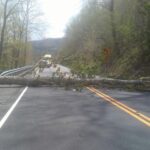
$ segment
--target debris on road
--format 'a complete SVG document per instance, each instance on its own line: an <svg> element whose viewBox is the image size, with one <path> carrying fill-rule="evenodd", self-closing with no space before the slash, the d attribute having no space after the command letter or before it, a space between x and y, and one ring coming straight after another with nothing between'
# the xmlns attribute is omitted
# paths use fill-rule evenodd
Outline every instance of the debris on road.
<svg viewBox="0 0 150 150"><path fill-rule="evenodd" d="M150 81L134 80L122 80L106 78L101 79L97 80L91 79L74 79L68 78L70 79L61 78L37 77L38 78L28 77L20 77L16 76L12 77L7 76L9 77L0 77L0 84L16 84L20 85L37 86L44 86L42 85L51 86L69 87L76 87L93 86L105 87L114 88L122 88L134 90L145 90L149 91L150 89Z"/></svg>

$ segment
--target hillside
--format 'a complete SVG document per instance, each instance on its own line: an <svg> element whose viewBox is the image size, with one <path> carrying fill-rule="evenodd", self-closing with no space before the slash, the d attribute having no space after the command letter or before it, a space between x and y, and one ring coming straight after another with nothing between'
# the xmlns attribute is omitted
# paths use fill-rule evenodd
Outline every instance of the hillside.
<svg viewBox="0 0 150 150"><path fill-rule="evenodd" d="M150 12L150 4L148 0L142 1L137 0L133 1L127 1L121 0L117 1L113 0L109 1L102 1L104 2L99 4L97 0L95 1L87 1L81 11L79 15L71 21L66 30L66 38L65 38L62 46L62 50L60 54L60 60L64 65L68 66L75 72L84 76L87 75L91 76L92 74L108 77L123 79L135 79L143 77L150 77Z"/></svg>
<svg viewBox="0 0 150 150"><path fill-rule="evenodd" d="M45 54L48 53L53 55L57 53L59 50L59 48L62 42L62 38L49 38L47 39L32 41L31 44L33 51L33 56L36 57L40 57Z"/></svg>

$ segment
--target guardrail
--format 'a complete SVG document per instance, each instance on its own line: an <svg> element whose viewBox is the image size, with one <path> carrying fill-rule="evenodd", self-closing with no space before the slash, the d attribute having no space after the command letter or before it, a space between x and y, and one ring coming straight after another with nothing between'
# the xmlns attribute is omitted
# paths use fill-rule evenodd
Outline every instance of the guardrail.
<svg viewBox="0 0 150 150"><path fill-rule="evenodd" d="M8 70L1 73L0 72L0 77L3 76L13 76L18 75L23 76L29 72L31 72L35 70L35 68L37 68L39 64L39 62L43 59L40 59L36 64L31 66L31 65L19 68Z"/></svg>
<svg viewBox="0 0 150 150"><path fill-rule="evenodd" d="M0 76L11 76L18 75L28 70L32 69L33 66L27 66L19 68L18 68L5 71L0 74Z"/></svg>

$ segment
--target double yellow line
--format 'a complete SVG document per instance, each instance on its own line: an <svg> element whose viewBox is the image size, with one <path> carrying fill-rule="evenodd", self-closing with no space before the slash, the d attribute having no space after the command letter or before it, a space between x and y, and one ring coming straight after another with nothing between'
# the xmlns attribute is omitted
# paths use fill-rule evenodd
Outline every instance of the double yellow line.
<svg viewBox="0 0 150 150"><path fill-rule="evenodd" d="M149 127L150 127L150 118L137 111L126 105L113 98L106 94L92 87L88 87L86 88L100 97L114 105L130 115L135 118Z"/></svg>

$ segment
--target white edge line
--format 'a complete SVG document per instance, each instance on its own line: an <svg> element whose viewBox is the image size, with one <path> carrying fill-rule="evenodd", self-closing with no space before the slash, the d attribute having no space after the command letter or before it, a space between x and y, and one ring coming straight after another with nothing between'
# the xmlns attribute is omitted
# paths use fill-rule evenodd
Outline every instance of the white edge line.
<svg viewBox="0 0 150 150"><path fill-rule="evenodd" d="M25 87L25 88L22 92L17 99L13 104L6 114L4 116L0 121L0 130L10 115L17 105L25 93L27 91L28 87Z"/></svg>

